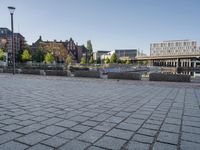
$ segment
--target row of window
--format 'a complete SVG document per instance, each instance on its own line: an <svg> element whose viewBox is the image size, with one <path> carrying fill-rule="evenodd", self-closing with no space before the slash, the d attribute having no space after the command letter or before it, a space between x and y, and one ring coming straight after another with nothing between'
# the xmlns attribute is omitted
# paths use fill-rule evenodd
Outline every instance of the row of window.
<svg viewBox="0 0 200 150"><path fill-rule="evenodd" d="M189 50L192 49L196 49L196 46L187 46L183 47L169 47L155 48L151 48L151 50L158 50L156 51L163 50L178 50L185 49Z"/></svg>
<svg viewBox="0 0 200 150"><path fill-rule="evenodd" d="M183 50L173 50L161 51L163 50L159 51L154 51L156 50L150 52L153 53L167 53L165 52L170 53L168 52L172 53L176 53L189 52L199 52L200 54L200 51L196 49L191 49L189 50L185 49L181 49Z"/></svg>
<svg viewBox="0 0 200 150"><path fill-rule="evenodd" d="M173 47L177 46L175 47L182 46L196 46L197 44L197 43L193 41L191 42L183 42L169 43L157 43L151 44L152 49L153 47L155 48L158 47L156 48L160 47L158 48L163 47Z"/></svg>

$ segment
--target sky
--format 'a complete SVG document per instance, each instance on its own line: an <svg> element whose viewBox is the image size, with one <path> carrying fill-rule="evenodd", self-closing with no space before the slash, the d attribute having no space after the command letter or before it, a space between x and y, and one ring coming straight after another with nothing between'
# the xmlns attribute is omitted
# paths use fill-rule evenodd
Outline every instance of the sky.
<svg viewBox="0 0 200 150"><path fill-rule="evenodd" d="M91 40L93 45L94 50L132 49L134 48L149 54L150 43L156 42L160 42L164 40L178 40L187 39L194 40L200 43L200 8L200 0L0 0L0 27L6 27L10 28L10 15L7 7L12 6L16 7L14 15L14 32L20 32L25 38L29 45L30 44L38 39L41 34L43 40L68 40L71 36L79 45L86 44L87 40Z"/></svg>

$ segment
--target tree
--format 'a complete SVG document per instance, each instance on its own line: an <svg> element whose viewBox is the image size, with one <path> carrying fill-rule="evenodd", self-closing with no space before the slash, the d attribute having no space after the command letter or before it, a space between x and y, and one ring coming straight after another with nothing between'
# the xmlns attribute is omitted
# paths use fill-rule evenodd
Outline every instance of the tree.
<svg viewBox="0 0 200 150"><path fill-rule="evenodd" d="M131 64L131 60L129 59L127 59L126 62L126 64Z"/></svg>
<svg viewBox="0 0 200 150"><path fill-rule="evenodd" d="M144 61L143 62L144 65L148 65L148 61L146 60Z"/></svg>
<svg viewBox="0 0 200 150"><path fill-rule="evenodd" d="M96 61L96 64L101 64L101 60L99 56Z"/></svg>
<svg viewBox="0 0 200 150"><path fill-rule="evenodd" d="M21 60L23 61L27 61L31 60L31 56L32 57L28 50L26 48L21 55Z"/></svg>
<svg viewBox="0 0 200 150"><path fill-rule="evenodd" d="M104 61L105 64L109 64L110 63L110 59L107 57Z"/></svg>
<svg viewBox="0 0 200 150"><path fill-rule="evenodd" d="M67 65L70 65L72 62L72 57L69 55L67 55L66 62Z"/></svg>
<svg viewBox="0 0 200 150"><path fill-rule="evenodd" d="M47 53L44 57L44 61L47 63L52 63L54 60L54 58L52 54L51 53Z"/></svg>
<svg viewBox="0 0 200 150"><path fill-rule="evenodd" d="M3 49L0 49L0 60L4 60L5 57Z"/></svg>
<svg viewBox="0 0 200 150"><path fill-rule="evenodd" d="M22 58L23 50L19 50L16 54L16 61L18 62L22 62Z"/></svg>
<svg viewBox="0 0 200 150"><path fill-rule="evenodd" d="M148 63L148 61L144 61L146 60L142 61L138 61L138 63L137 61L138 65L147 65Z"/></svg>
<svg viewBox="0 0 200 150"><path fill-rule="evenodd" d="M83 65L86 64L86 57L83 56L81 59L80 65L81 64Z"/></svg>
<svg viewBox="0 0 200 150"><path fill-rule="evenodd" d="M89 63L92 64L94 63L93 53L92 55L91 53Z"/></svg>
<svg viewBox="0 0 200 150"><path fill-rule="evenodd" d="M93 50L92 44L90 39L89 41L88 39L87 43L87 47L89 54L92 54Z"/></svg>
<svg viewBox="0 0 200 150"><path fill-rule="evenodd" d="M37 48L39 49L36 49L36 51L33 57L33 59L37 62L43 62L44 60L44 54L41 49Z"/></svg>
<svg viewBox="0 0 200 150"><path fill-rule="evenodd" d="M117 62L118 64L122 64L122 60L118 59Z"/></svg>
<svg viewBox="0 0 200 150"><path fill-rule="evenodd" d="M110 62L113 63L117 63L117 57L116 53L114 53L111 55Z"/></svg>

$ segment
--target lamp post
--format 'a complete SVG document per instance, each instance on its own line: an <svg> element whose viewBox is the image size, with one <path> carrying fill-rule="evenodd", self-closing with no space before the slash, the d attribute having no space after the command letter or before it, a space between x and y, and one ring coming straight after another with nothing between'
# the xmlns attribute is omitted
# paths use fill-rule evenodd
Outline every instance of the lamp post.
<svg viewBox="0 0 200 150"><path fill-rule="evenodd" d="M14 43L14 38L13 25L13 16L15 9L15 7L8 6L10 7L8 7L11 17L11 22L12 36L12 57L13 61L12 59L13 63L13 76L15 73L15 56Z"/></svg>

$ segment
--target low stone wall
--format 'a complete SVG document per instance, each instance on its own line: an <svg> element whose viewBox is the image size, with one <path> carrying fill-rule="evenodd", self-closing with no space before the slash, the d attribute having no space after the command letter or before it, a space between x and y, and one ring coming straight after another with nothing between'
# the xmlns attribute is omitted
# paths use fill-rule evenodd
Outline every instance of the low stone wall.
<svg viewBox="0 0 200 150"><path fill-rule="evenodd" d="M85 66L80 67L70 66L69 69L71 72L82 71L89 71L89 68L87 67L83 67Z"/></svg>
<svg viewBox="0 0 200 150"><path fill-rule="evenodd" d="M163 81L178 82L191 82L191 78L190 75L173 74L168 74L156 73L150 73L149 77L149 81Z"/></svg>
<svg viewBox="0 0 200 150"><path fill-rule="evenodd" d="M3 71L3 73L13 73L13 69L8 69L4 68Z"/></svg>
<svg viewBox="0 0 200 150"><path fill-rule="evenodd" d="M27 74L40 75L40 70L26 69L21 69L21 72L19 73L23 74Z"/></svg>
<svg viewBox="0 0 200 150"><path fill-rule="evenodd" d="M141 80L141 74L139 73L125 72L117 72L119 73L113 72L109 72L108 75L108 79L120 79L135 80Z"/></svg>
<svg viewBox="0 0 200 150"><path fill-rule="evenodd" d="M47 70L45 71L46 75L51 76L67 76L68 75L67 71L61 70Z"/></svg>
<svg viewBox="0 0 200 150"><path fill-rule="evenodd" d="M83 77L96 78L100 78L100 72L98 71L75 71L74 74L75 77Z"/></svg>

